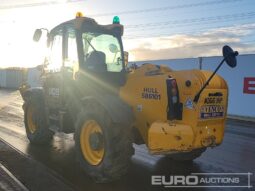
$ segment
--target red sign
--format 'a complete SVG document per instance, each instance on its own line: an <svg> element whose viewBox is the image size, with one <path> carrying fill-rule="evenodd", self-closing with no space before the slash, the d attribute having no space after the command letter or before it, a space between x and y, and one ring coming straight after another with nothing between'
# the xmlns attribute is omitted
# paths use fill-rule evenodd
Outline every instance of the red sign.
<svg viewBox="0 0 255 191"><path fill-rule="evenodd" d="M243 93L248 94L255 94L255 77L245 77L244 80Z"/></svg>

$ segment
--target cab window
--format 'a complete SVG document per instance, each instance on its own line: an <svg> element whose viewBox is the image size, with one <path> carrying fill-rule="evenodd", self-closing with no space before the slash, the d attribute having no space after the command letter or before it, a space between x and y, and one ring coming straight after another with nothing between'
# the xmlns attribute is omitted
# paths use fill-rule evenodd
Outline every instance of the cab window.
<svg viewBox="0 0 255 191"><path fill-rule="evenodd" d="M68 31L67 32L67 53L64 64L64 67L69 70L74 70L74 68L78 66L78 59L77 46L75 32L74 30L70 30Z"/></svg>
<svg viewBox="0 0 255 191"><path fill-rule="evenodd" d="M87 60L88 62L91 60L97 61L99 59L89 59L93 56L94 57L99 57L100 59L101 66L98 67L105 67L105 69L109 72L121 72L123 69L120 45L118 40L117 38L113 36L108 34L92 33L83 33L83 44L85 56L85 64ZM87 63L90 64L93 66L93 63Z"/></svg>
<svg viewBox="0 0 255 191"><path fill-rule="evenodd" d="M48 61L49 63L47 67L47 70L50 72L59 72L61 68L62 64L62 37L63 39L61 32L53 37L53 39L51 47Z"/></svg>

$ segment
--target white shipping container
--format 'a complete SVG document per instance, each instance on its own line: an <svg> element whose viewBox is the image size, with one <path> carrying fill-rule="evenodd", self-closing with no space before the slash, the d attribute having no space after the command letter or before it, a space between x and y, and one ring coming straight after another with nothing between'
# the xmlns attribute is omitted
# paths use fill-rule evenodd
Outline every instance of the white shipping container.
<svg viewBox="0 0 255 191"><path fill-rule="evenodd" d="M4 69L0 69L0 88L6 88L6 70Z"/></svg>
<svg viewBox="0 0 255 191"><path fill-rule="evenodd" d="M23 83L24 79L24 70L20 69L15 69L15 68L13 69L6 69L6 88L15 89L19 88L22 83Z"/></svg>
<svg viewBox="0 0 255 191"><path fill-rule="evenodd" d="M27 83L32 87L40 87L41 85L41 71L37 68L39 67L34 67L36 68L29 68L27 72Z"/></svg>

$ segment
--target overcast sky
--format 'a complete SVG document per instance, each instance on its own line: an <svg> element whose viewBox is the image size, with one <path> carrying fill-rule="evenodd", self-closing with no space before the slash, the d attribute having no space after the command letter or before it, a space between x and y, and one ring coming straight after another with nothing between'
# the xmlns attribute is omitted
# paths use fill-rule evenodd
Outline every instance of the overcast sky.
<svg viewBox="0 0 255 191"><path fill-rule="evenodd" d="M125 28L123 40L125 50L129 51L131 60L150 60L174 58L180 58L221 55L221 48L224 44L228 44L232 46L242 54L254 53L255 49L255 0L144 0L131 0L127 1L115 0L17 0L0 0L0 21L1 25L0 38L0 45L2 60L0 67L15 66L33 66L39 64L39 58L42 52L41 44L35 44L32 40L32 36L35 29L39 27L46 27L50 29L61 22L74 18L77 11L82 11L85 16L90 16L96 19L99 23L104 24L111 23L114 15L118 15Z"/></svg>

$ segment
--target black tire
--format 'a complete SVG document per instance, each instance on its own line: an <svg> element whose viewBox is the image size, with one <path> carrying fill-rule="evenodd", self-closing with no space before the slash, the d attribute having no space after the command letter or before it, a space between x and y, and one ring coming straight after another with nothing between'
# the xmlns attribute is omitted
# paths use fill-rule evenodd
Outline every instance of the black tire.
<svg viewBox="0 0 255 191"><path fill-rule="evenodd" d="M196 149L189 152L176 153L167 155L167 157L168 157L174 160L179 161L191 161L201 156L202 153L206 151L206 148L198 148L200 149Z"/></svg>
<svg viewBox="0 0 255 191"><path fill-rule="evenodd" d="M98 183L103 183L112 181L118 179L127 173L130 162L130 159L134 152L132 144L131 133L131 128L124 124L117 124L113 123L106 111L98 104L93 103L86 106L79 114L77 118L75 136L75 145L77 156L78 161L82 169ZM96 165L92 165L87 161L82 152L81 145L81 133L84 123L89 120L93 120L97 122L100 126L102 130L104 145L104 155L100 163Z"/></svg>
<svg viewBox="0 0 255 191"><path fill-rule="evenodd" d="M30 143L35 144L41 144L39 145L45 144L49 144L51 141L54 133L48 129L48 125L46 119L45 111L44 108L44 104L43 99L41 99L38 97L32 97L24 103L24 120L26 131L27 136L30 142ZM29 124L29 119L28 111L33 107L34 112L33 115L33 121L36 126L35 132L34 130L33 133L30 129Z"/></svg>

